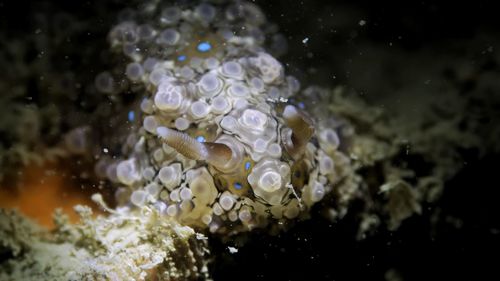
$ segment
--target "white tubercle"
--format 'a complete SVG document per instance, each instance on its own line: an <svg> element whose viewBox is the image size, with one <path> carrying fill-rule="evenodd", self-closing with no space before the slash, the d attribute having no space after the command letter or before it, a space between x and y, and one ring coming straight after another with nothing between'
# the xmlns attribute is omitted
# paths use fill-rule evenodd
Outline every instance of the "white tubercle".
<svg viewBox="0 0 500 281"><path fill-rule="evenodd" d="M177 187L180 183L182 170L181 164L177 163L175 163L168 166L165 166L161 168L158 174L158 176L161 182L167 189L172 190Z"/></svg>
<svg viewBox="0 0 500 281"><path fill-rule="evenodd" d="M262 175L258 182L258 186L262 189L268 192L272 192L278 190L281 186L282 182L281 181L281 177L277 172L273 171L268 171Z"/></svg>
<svg viewBox="0 0 500 281"><path fill-rule="evenodd" d="M167 81L160 83L154 99L154 101L157 108L164 111L174 111L177 109L179 109L183 101L184 91L182 87L174 85Z"/></svg>

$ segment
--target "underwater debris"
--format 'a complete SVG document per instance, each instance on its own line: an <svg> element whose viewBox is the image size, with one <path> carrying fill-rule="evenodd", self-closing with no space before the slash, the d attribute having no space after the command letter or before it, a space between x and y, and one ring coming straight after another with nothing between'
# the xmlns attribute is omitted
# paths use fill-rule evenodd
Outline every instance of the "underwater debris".
<svg viewBox="0 0 500 281"><path fill-rule="evenodd" d="M207 249L205 240L197 238L202 235L185 226L181 226L177 222L163 218L155 209L133 211L127 208L117 208L110 216L93 218L90 208L78 205L75 209L81 217L81 224L70 224L67 217L56 212L55 221L58 227L52 233L39 227L15 211L0 210L0 251L4 257L0 267L0 280L6 280L205 280L209 280L206 264Z"/></svg>

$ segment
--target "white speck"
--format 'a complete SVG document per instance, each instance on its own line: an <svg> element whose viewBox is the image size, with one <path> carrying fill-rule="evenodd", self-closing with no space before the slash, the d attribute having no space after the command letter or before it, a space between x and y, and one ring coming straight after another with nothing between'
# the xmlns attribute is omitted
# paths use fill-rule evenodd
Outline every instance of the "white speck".
<svg viewBox="0 0 500 281"><path fill-rule="evenodd" d="M208 240L208 239L205 235L198 233L194 234L196 235L196 239L199 240Z"/></svg>
<svg viewBox="0 0 500 281"><path fill-rule="evenodd" d="M360 20L359 23L360 26L362 26L366 25L366 21L364 20Z"/></svg>
<svg viewBox="0 0 500 281"><path fill-rule="evenodd" d="M307 37L303 39L302 42L304 44L306 44L309 40L309 38Z"/></svg>
<svg viewBox="0 0 500 281"><path fill-rule="evenodd" d="M107 148L103 148L103 152L106 153L110 152L109 151Z"/></svg>
<svg viewBox="0 0 500 281"><path fill-rule="evenodd" d="M238 249L234 247L228 246L228 249L231 254L237 253L238 251Z"/></svg>

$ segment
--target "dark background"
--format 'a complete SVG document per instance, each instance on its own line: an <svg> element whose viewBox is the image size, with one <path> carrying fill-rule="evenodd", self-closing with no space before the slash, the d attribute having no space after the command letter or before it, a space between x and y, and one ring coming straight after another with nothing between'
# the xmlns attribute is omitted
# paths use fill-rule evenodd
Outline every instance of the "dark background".
<svg viewBox="0 0 500 281"><path fill-rule="evenodd" d="M256 233L236 254L230 254L225 245L215 239L211 241L212 253L216 255L211 271L215 281L233 280L383 280L388 270L393 269L405 280L500 280L500 274L497 269L500 258L500 214L498 174L499 154L490 153L484 158L471 157L466 159L464 169L454 178L448 182L443 196L436 205L425 208L422 215L410 218L395 232L381 230L361 241L355 240L357 221L352 215L336 223L330 223L316 213L311 220L299 223L288 232L272 237ZM444 56L468 59L488 48L499 49L500 21L498 6L492 1L455 1L435 3L431 1L366 1L272 0L254 1L262 7L270 20L278 24L289 40L289 53L281 60L289 63L287 68L306 82L328 86L343 85L364 93L373 104L386 99L394 85L386 83L405 83L406 71L394 81L394 76L409 67L402 62L415 56L424 58L419 69L425 69ZM124 6L125 1L9 1L0 1L0 38L21 38L36 31L34 15L38 13L49 15L63 11L94 23L93 31L86 40L102 40L114 19L116 10ZM355 80L363 73L369 73L386 60L392 63L371 79ZM364 54L375 48L380 55L379 61L364 61ZM437 205L441 210L437 224L430 223ZM496 60L492 59L492 68L498 69ZM366 25L359 24L362 19ZM491 122L492 127L498 124Z"/></svg>

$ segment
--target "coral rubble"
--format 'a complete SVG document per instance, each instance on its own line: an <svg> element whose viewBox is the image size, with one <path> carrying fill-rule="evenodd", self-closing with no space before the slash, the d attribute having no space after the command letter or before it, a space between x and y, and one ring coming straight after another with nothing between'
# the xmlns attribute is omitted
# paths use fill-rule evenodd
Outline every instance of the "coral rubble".
<svg viewBox="0 0 500 281"><path fill-rule="evenodd" d="M41 229L16 212L0 210L0 248L2 255L12 257L0 265L0 280L198 280L207 278L206 257L208 253L204 236L195 232L189 227L179 225L176 221L163 219L155 210L146 210L135 212L125 208L114 210L112 214L106 217L92 218L92 212L88 207L76 206L83 222L79 224L69 224L66 217L60 213L56 215L57 228L51 232Z"/></svg>

